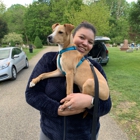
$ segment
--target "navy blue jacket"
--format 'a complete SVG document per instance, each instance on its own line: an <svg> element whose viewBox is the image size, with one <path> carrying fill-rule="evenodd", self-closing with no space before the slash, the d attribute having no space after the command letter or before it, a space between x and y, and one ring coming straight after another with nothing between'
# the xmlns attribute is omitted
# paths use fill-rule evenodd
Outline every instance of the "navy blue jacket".
<svg viewBox="0 0 140 140"><path fill-rule="evenodd" d="M51 78L43 80L38 83L37 83L35 87L29 88L29 82L34 78L41 74L41 73L48 72L52 71L56 69L56 60L57 52L51 52L44 54L35 67L29 79L29 81L26 90L26 100L28 104L40 111L41 117L40 125L43 132L46 136L52 140L63 140L63 134L65 129L66 140L89 140L91 139L92 119L92 114L90 113L94 107L90 109L88 114L83 120L83 113L81 113L77 115L67 116L68 117L58 116L58 115L57 111L60 104L60 100L66 96L66 81L65 77L61 77ZM106 114L110 111L111 107L111 100L109 96L109 100L103 101L99 99L99 110L98 117L102 116ZM105 78L106 78L105 74L102 68L99 64L94 61L90 60L93 65L100 71ZM75 94L80 92L77 86L75 84L74 86L74 92ZM99 126L100 128L99 118L98 119L98 125L96 129L98 134Z"/></svg>

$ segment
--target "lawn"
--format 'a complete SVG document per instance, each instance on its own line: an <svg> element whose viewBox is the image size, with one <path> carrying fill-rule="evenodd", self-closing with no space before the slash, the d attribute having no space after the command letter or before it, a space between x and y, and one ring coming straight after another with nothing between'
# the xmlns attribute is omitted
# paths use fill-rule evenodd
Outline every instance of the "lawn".
<svg viewBox="0 0 140 140"><path fill-rule="evenodd" d="M33 49L33 53L30 53L28 48L24 48L23 51L26 53L27 57L29 60L41 51L43 48L37 49Z"/></svg>
<svg viewBox="0 0 140 140"><path fill-rule="evenodd" d="M131 140L140 140L140 50L134 50L134 51L130 53L126 53L126 51L120 51L120 49L116 47L111 47L113 48L108 48L109 50L109 55L110 59L108 64L106 66L102 66L105 71L107 76L110 89L110 92L112 100L113 106L111 112L110 111L111 116L115 118L120 125L129 136Z"/></svg>

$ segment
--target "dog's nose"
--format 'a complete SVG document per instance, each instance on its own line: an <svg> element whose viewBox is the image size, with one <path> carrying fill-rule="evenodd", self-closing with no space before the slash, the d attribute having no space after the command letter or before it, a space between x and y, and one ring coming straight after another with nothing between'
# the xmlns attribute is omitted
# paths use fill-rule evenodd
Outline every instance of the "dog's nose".
<svg viewBox="0 0 140 140"><path fill-rule="evenodd" d="M52 42L52 36L48 36L47 39L47 41Z"/></svg>

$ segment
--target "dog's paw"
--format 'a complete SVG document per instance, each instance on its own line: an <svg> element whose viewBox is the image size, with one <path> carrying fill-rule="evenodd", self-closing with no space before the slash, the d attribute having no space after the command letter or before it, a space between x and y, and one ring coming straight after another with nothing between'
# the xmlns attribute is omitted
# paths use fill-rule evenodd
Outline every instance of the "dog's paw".
<svg viewBox="0 0 140 140"><path fill-rule="evenodd" d="M34 87L36 85L32 82L31 81L29 87Z"/></svg>

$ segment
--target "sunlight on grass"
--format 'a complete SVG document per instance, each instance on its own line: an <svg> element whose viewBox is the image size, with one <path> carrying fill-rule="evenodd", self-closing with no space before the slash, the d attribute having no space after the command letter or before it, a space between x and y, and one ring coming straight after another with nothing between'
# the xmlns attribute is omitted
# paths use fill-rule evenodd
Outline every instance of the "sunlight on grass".
<svg viewBox="0 0 140 140"><path fill-rule="evenodd" d="M113 104L113 107L111 112L114 117L117 118L119 124L120 123L125 127L123 128L127 128L128 134L131 138L132 140L135 136L135 138L140 139L140 130L139 130L137 125L138 125L137 121L139 121L140 123L140 114L139 116L140 110L140 61L140 50L135 50L131 53L126 53L126 51L120 51L120 49L116 47L111 47L113 48L108 48L109 52L109 56L110 58L109 62L107 66L103 66L104 71L105 70L110 88L110 92ZM126 113L126 109L128 110ZM125 104L125 108L124 105L124 103Z"/></svg>

